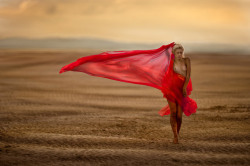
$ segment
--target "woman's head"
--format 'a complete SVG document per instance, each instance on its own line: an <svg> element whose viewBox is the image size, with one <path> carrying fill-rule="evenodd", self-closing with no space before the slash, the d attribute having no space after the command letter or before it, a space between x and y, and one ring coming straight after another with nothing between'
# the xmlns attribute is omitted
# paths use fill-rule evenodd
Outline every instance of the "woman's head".
<svg viewBox="0 0 250 166"><path fill-rule="evenodd" d="M180 44L175 44L173 47L172 52L175 56L176 57L179 59L184 58L184 49L182 45Z"/></svg>

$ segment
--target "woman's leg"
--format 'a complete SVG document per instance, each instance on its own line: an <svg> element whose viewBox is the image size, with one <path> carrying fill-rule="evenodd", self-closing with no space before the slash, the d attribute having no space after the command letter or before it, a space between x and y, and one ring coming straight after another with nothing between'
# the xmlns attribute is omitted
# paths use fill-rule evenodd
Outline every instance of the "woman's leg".
<svg viewBox="0 0 250 166"><path fill-rule="evenodd" d="M178 103L177 106L177 132L179 137L179 132L181 127L182 121L182 116L183 112L181 107Z"/></svg>
<svg viewBox="0 0 250 166"><path fill-rule="evenodd" d="M178 139L177 126L177 112L176 103L172 102L168 100L168 102L170 109L170 113L171 111L170 116L170 123L173 131L174 137L173 143L174 141L174 143L178 143Z"/></svg>

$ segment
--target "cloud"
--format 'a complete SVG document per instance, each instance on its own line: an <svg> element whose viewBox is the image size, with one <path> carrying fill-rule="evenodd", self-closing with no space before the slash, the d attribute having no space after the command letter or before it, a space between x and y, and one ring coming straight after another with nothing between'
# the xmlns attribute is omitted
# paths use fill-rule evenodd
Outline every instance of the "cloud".
<svg viewBox="0 0 250 166"><path fill-rule="evenodd" d="M73 0L0 0L0 37L15 37L15 36L36 38L47 37L97 37L125 41L132 41L155 42L169 39L167 40L204 41L211 42L215 41L220 42L250 42L249 10L250 2L245 0L184 0L175 1L165 0Z"/></svg>

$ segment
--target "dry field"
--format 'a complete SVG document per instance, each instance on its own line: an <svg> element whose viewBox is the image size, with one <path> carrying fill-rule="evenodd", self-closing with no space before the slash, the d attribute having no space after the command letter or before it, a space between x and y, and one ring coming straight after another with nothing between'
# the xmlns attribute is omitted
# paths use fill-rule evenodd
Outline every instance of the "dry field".
<svg viewBox="0 0 250 166"><path fill-rule="evenodd" d="M197 113L188 117L184 115L180 137L180 141L178 145L172 143L173 136L168 116L161 117L157 112L168 103L159 90L146 86L126 83L92 76L78 72L69 72L58 74L61 67L83 56L99 53L95 51L77 51L73 52L65 51L0 51L0 91L0 166L15 165L47 165L122 165L226 165L250 165L250 159L250 55L218 55L194 54L190 55L192 66L191 76L193 84L192 98L197 101L198 107Z"/></svg>

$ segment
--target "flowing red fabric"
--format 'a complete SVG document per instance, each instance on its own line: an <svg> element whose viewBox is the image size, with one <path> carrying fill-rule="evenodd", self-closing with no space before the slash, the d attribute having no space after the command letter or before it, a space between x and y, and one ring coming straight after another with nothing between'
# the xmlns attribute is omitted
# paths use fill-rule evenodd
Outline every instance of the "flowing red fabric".
<svg viewBox="0 0 250 166"><path fill-rule="evenodd" d="M173 71L173 66L174 54L172 54L172 49L175 44L174 42L167 45L163 45L159 48L150 50L136 50L114 51L110 51L104 52L100 54L92 55L80 58L78 60L63 67L61 69L59 73L70 71L83 72L93 76L101 77L124 82L149 86L156 88L162 91L164 97L171 101L176 102L182 107L184 114L188 116L196 112L197 106L196 102L188 96L184 97L182 93L182 89L185 81L185 77ZM170 109L168 104L160 110L159 113L162 116L170 114ZM187 88L187 94L190 95L192 90L192 83L190 78Z"/></svg>

